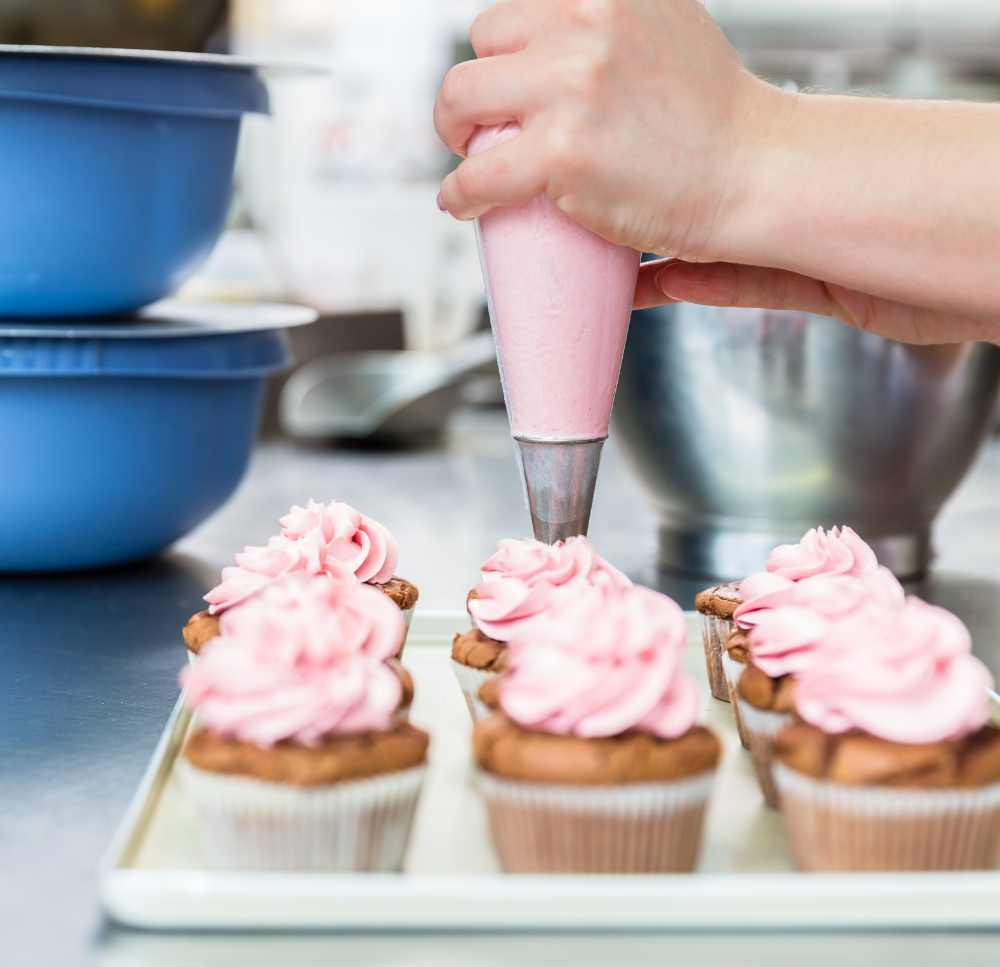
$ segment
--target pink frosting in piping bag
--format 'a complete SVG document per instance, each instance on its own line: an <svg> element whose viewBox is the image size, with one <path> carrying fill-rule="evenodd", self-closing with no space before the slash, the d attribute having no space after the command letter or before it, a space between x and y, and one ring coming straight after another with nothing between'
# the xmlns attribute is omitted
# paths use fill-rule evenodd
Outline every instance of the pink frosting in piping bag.
<svg viewBox="0 0 1000 967"><path fill-rule="evenodd" d="M640 252L605 241L569 217L549 197L541 194L518 206L496 208L477 219L483 266L512 433L517 438L586 440L606 437L634 295ZM518 135L522 128L515 122L477 129L467 146L470 157Z"/></svg>
<svg viewBox="0 0 1000 967"><path fill-rule="evenodd" d="M632 583L625 575L594 552L586 537L578 536L550 545L532 538L521 541L506 539L497 543L497 552L481 566L485 580L476 587L479 597L468 602L475 623L484 633L498 641L508 641L522 624L550 606L556 589L575 582L605 585L622 589L631 587Z"/></svg>
<svg viewBox="0 0 1000 967"><path fill-rule="evenodd" d="M989 704L986 689L992 686L992 677L984 665L971 654L971 639L967 629L955 615L911 596L900 610L871 605L835 623L808 665L796 680L795 701L800 717L827 733L836 734L856 729L895 742L920 744L955 738L979 730L988 720Z"/></svg>
<svg viewBox="0 0 1000 967"><path fill-rule="evenodd" d="M275 580L293 572L302 572L370 583L384 583L392 577L398 560L396 541L387 529L341 501L333 501L325 505L310 499L305 508L293 506L289 514L279 520L281 533L270 538L265 547L248 546L235 557L236 566L222 569L222 583L205 595L211 613L217 613L240 602Z"/></svg>
<svg viewBox="0 0 1000 967"><path fill-rule="evenodd" d="M267 747L285 739L312 746L325 735L384 730L390 727L401 696L401 683L384 661L395 653L403 634L403 620L400 611L384 593L353 581L324 580L297 573L276 582L243 603L225 611L220 618L220 636L205 644L196 663L182 670L181 683L187 687L187 699L210 731Z"/></svg>
<svg viewBox="0 0 1000 967"><path fill-rule="evenodd" d="M687 626L682 610L668 597L638 585L625 589L574 582L559 589L550 609L521 626L509 643L508 670L500 692L500 706L515 721L528 728L553 733L593 737L618 735L632 728L647 731L662 738L675 738L685 733L696 723L699 700L696 682L680 665L687 642Z"/></svg>

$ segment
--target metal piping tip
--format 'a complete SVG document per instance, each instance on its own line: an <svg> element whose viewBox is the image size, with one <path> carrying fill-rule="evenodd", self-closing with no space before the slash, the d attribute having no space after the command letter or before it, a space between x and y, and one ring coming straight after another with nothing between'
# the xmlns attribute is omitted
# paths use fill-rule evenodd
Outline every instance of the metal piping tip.
<svg viewBox="0 0 1000 967"><path fill-rule="evenodd" d="M587 534L600 461L604 440L556 442L515 438L514 442L522 472L535 538L550 544L568 537Z"/></svg>

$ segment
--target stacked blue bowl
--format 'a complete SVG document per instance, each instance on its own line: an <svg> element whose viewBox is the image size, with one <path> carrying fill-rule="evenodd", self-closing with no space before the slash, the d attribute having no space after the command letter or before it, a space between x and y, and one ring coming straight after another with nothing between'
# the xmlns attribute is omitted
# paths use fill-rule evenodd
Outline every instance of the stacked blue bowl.
<svg viewBox="0 0 1000 967"><path fill-rule="evenodd" d="M247 112L268 112L267 92L254 65L235 59L194 54L0 46L0 397L0 572L52 571L119 564L155 553L193 528L229 498L245 469L254 443L267 377L291 364L285 327L310 321L316 314L297 307L194 307L161 303L150 312L139 309L174 293L207 257L225 225L241 118Z"/></svg>

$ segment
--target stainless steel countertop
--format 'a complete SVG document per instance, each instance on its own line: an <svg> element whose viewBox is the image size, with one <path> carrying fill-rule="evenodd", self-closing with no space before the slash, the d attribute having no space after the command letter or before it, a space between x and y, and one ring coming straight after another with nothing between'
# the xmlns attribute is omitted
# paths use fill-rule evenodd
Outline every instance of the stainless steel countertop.
<svg viewBox="0 0 1000 967"><path fill-rule="evenodd" d="M179 629L236 549L265 540L292 502L339 497L391 527L401 546L399 571L421 588L421 607L459 608L479 566L500 536L524 537L530 530L502 411L471 411L458 414L446 448L394 453L298 448L280 441L259 446L248 476L228 506L160 558L132 568L82 575L0 579L0 962L12 965L192 965L352 964L573 965L614 963L694 965L752 964L873 965L904 961L911 967L954 959L965 967L998 962L1000 933L907 934L541 935L156 935L123 930L103 921L95 898L94 867L130 798L177 695L176 675L185 660ZM1000 678L1000 443L992 442L938 525L939 569L933 595L969 620L980 652ZM655 584L655 515L612 443L606 451L592 518L591 538L601 552L637 580ZM670 585L678 596L693 589Z"/></svg>

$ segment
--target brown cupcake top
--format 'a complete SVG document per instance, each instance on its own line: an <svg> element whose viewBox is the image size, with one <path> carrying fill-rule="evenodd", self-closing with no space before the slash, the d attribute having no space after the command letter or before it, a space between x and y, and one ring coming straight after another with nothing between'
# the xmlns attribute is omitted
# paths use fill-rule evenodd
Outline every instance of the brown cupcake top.
<svg viewBox="0 0 1000 967"><path fill-rule="evenodd" d="M188 650L195 654L199 653L204 643L219 635L219 616L211 614L206 610L197 613L189 619L183 630L183 636Z"/></svg>
<svg viewBox="0 0 1000 967"><path fill-rule="evenodd" d="M896 743L863 733L851 732L839 735L828 735L803 721L796 721L781 731L776 740L775 752L778 759L789 768L814 778L855 785L913 788L975 787L1000 782L1000 729L989 725L964 738L924 744Z"/></svg>
<svg viewBox="0 0 1000 967"><path fill-rule="evenodd" d="M473 600L477 600L479 597L478 590L478 586L472 589L468 592L466 600L466 604L467 612L471 614L471 611L469 607L469 603Z"/></svg>
<svg viewBox="0 0 1000 967"><path fill-rule="evenodd" d="M631 731L614 737L584 738L571 735L558 735L522 728L500 711L476 725L473 736L474 755L480 768L494 775L507 778L570 785L612 785L626 783L674 780L697 775L714 769L722 752L717 736L704 727L696 726L677 739L664 740L642 731Z"/></svg>
<svg viewBox="0 0 1000 967"><path fill-rule="evenodd" d="M257 779L302 787L313 787L405 770L425 762L429 735L407 723L399 723L390 731L326 737L317 747L308 747L288 742L282 742L268 748L230 738L221 737L203 728L195 732L186 744L183 755L191 765L209 772Z"/></svg>
<svg viewBox="0 0 1000 967"><path fill-rule="evenodd" d="M751 665L751 657L749 632L737 626L732 631L726 641L726 648L729 658L742 665Z"/></svg>
<svg viewBox="0 0 1000 967"><path fill-rule="evenodd" d="M731 582L707 589L697 594L695 600L696 610L702 614L715 616L724 619L731 619L736 609L744 602L739 590L740 582Z"/></svg>
<svg viewBox="0 0 1000 967"><path fill-rule="evenodd" d="M390 580L382 584L372 584L371 586L383 592L394 601L401 610L408 610L414 606L419 596L419 591L415 585L397 576L393 576Z"/></svg>
<svg viewBox="0 0 1000 967"><path fill-rule="evenodd" d="M768 677L757 665L749 664L741 675L737 687L737 694L752 706L758 709L779 712L795 712L793 693L794 687L792 676L786 675L776 679Z"/></svg>
<svg viewBox="0 0 1000 967"><path fill-rule="evenodd" d="M474 669L499 672L505 668L507 645L489 637L476 627L467 632L455 635L452 651L452 659L461 664Z"/></svg>
<svg viewBox="0 0 1000 967"><path fill-rule="evenodd" d="M500 690L506 675L499 675L499 674L485 680L478 690L478 698L486 707L492 711L498 711L500 708Z"/></svg>
<svg viewBox="0 0 1000 967"><path fill-rule="evenodd" d="M402 689L401 699L399 705L401 709L411 705L414 697L414 686L412 678L409 672L404 668L399 659L394 657L386 659L385 663L390 667L397 676L400 682Z"/></svg>

